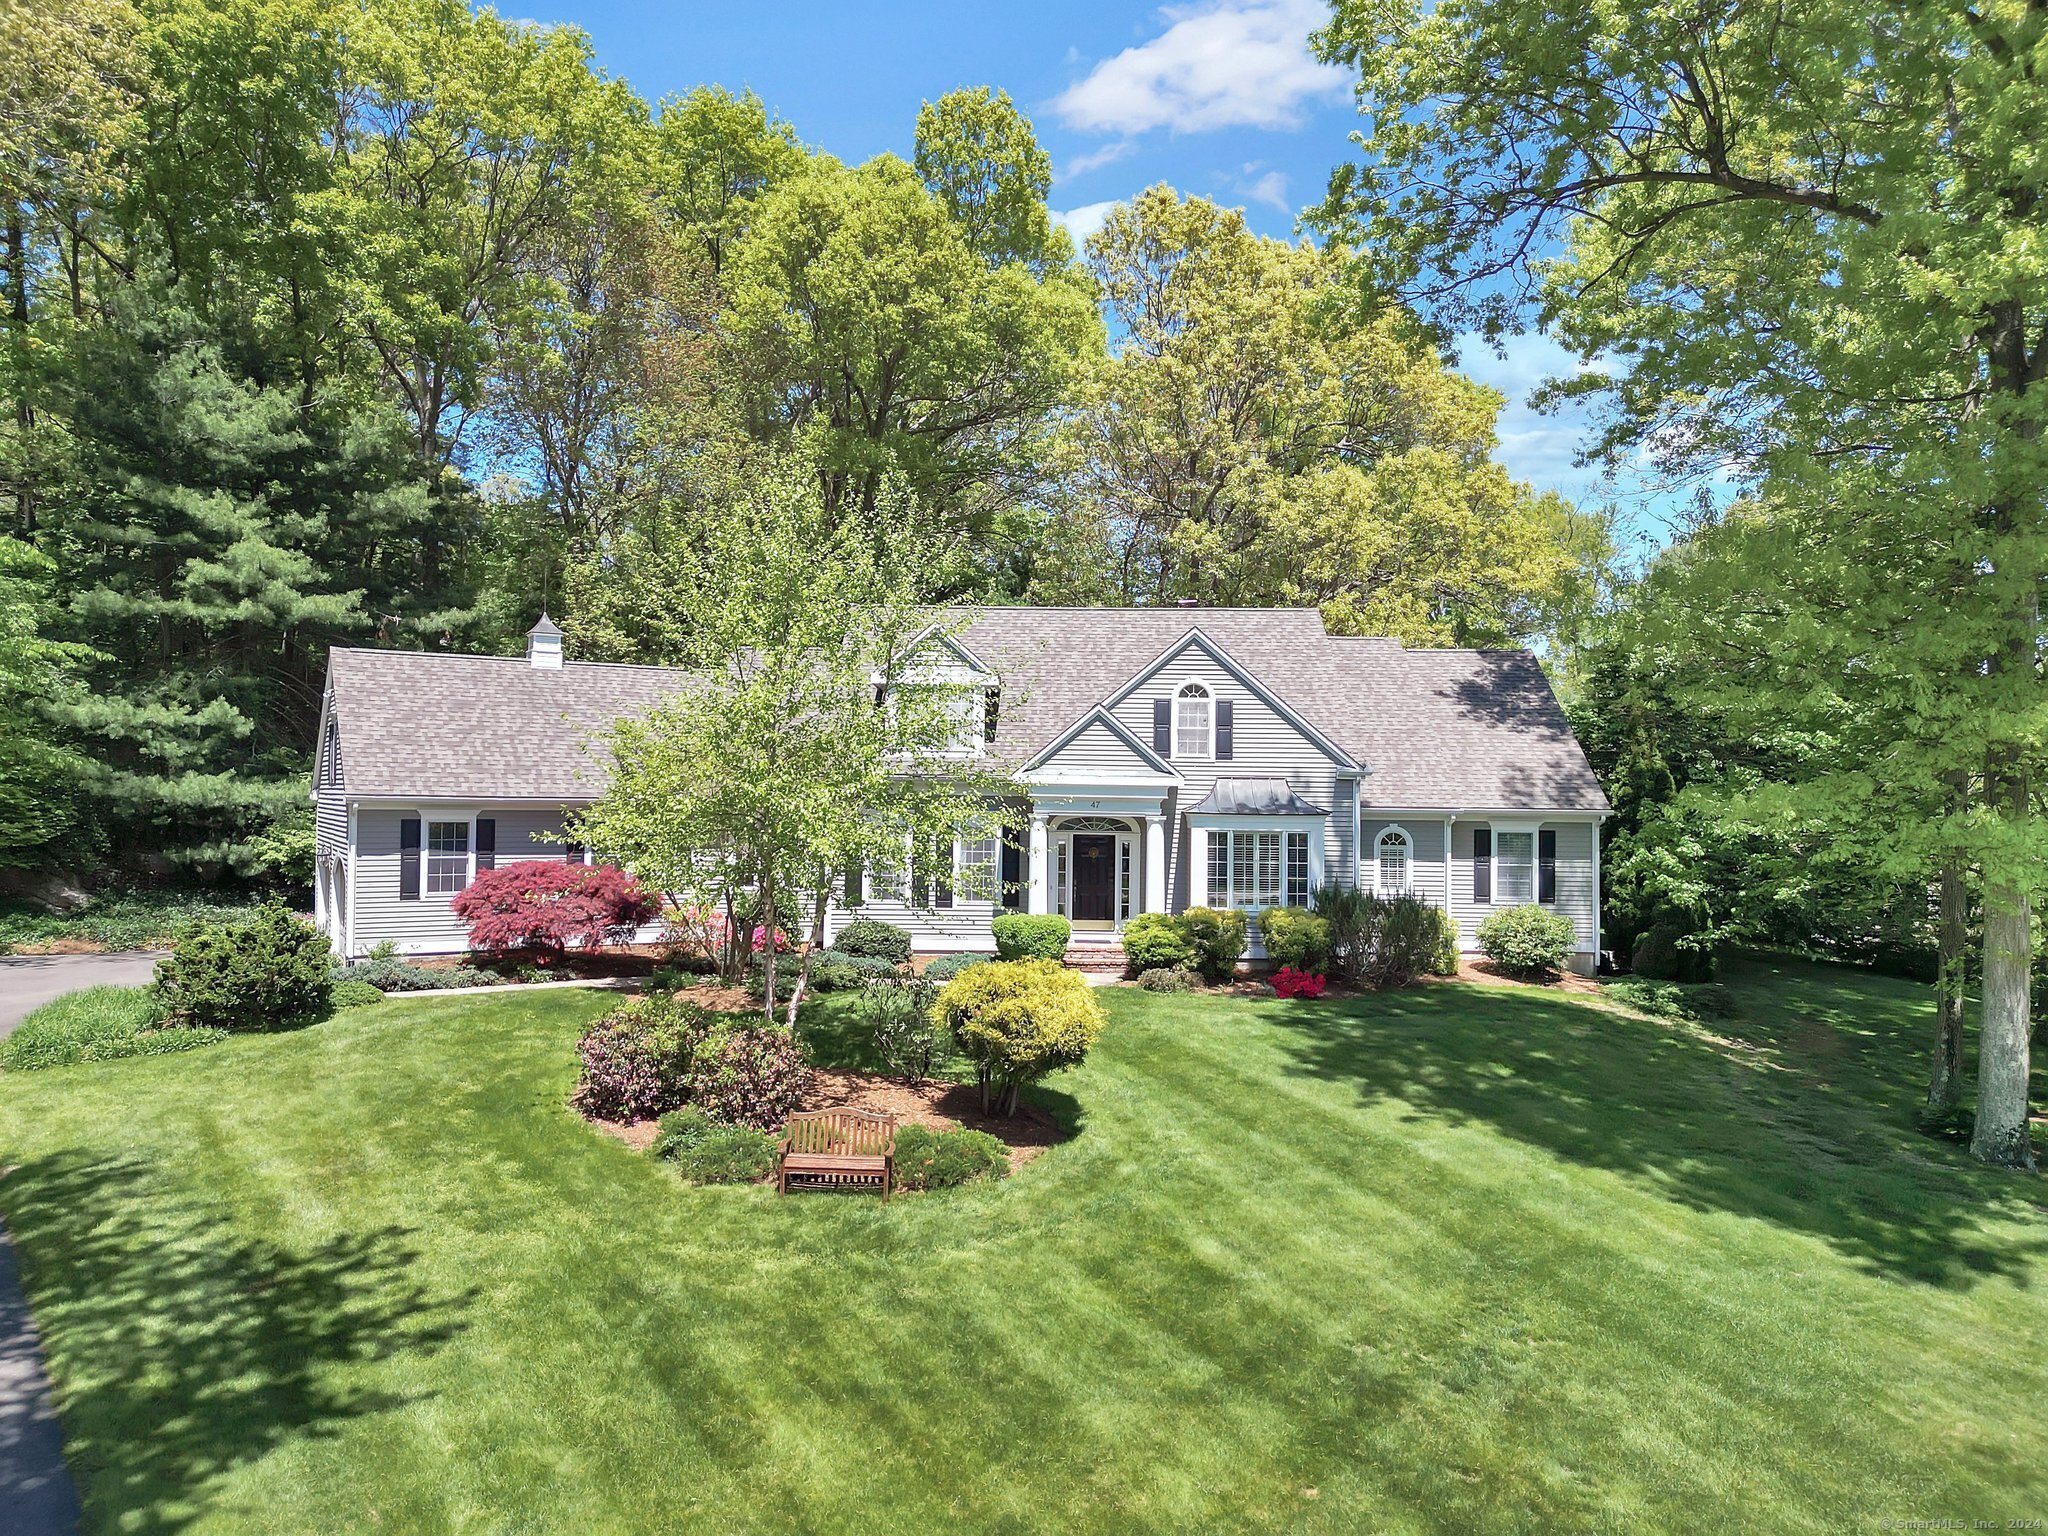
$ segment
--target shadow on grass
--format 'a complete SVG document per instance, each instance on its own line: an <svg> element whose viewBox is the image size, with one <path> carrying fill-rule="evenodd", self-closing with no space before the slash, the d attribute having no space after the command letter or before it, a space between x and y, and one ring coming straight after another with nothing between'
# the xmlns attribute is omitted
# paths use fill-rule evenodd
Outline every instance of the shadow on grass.
<svg viewBox="0 0 2048 1536"><path fill-rule="evenodd" d="M5 1176L4 1202L56 1382L67 1457L93 1520L137 1532L175 1532L203 1512L210 1482L290 1441L335 1433L343 1420L402 1408L410 1398L349 1383L347 1367L437 1349L458 1333L471 1294L435 1299L407 1277L417 1256L402 1227L342 1235L303 1253L237 1235L226 1218L178 1195L159 1171L135 1159L96 1162L68 1152L15 1167Z"/></svg>
<svg viewBox="0 0 2048 1536"><path fill-rule="evenodd" d="M1910 1113L1927 1032L1915 1010L1849 976L1807 978L1803 966L1795 977L1753 975L1738 993L1742 1017L1699 1030L1648 1023L1538 993L1455 985L1432 986L1345 1003L1297 1004L1278 1011L1300 1071L1353 1084L1365 1102L1398 1101L1429 1118L1478 1123L1571 1162L1631 1176L1694 1208L1756 1218L1818 1237L1856 1263L1889 1276L1952 1287L1995 1275L2025 1283L2048 1251L2038 1182L1976 1168L1957 1151L1915 1133Z"/></svg>

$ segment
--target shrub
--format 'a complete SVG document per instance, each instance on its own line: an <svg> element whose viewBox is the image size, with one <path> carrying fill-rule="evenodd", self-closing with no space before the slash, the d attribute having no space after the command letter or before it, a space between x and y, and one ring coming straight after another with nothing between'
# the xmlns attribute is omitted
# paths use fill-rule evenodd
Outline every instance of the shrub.
<svg viewBox="0 0 2048 1536"><path fill-rule="evenodd" d="M25 1071L185 1050L226 1039L228 1032L215 1028L164 1028L160 1004L150 988L101 985L66 994L32 1011L0 1045L0 1066L10 1071Z"/></svg>
<svg viewBox="0 0 2048 1536"><path fill-rule="evenodd" d="M1421 974L1455 975L1457 967L1457 927L1441 907L1409 895L1383 900L1368 896L1375 909L1371 942L1359 972L1360 979L1375 988L1402 987Z"/></svg>
<svg viewBox="0 0 2048 1536"><path fill-rule="evenodd" d="M1510 974L1531 977L1552 975L1562 968L1577 946L1576 930L1571 918L1538 905L1527 904L1494 911L1480 924L1477 936L1480 950Z"/></svg>
<svg viewBox="0 0 2048 1536"><path fill-rule="evenodd" d="M1638 941L1631 960L1631 970L1645 979L1693 984L1713 981L1718 969L1717 956L1703 941L1679 924L1661 923L1648 930Z"/></svg>
<svg viewBox="0 0 2048 1536"><path fill-rule="evenodd" d="M697 1005L665 997L648 996L628 1002L597 1019L579 1040L577 1048L582 1070L570 1102L580 1112L593 1118L620 1121L644 1120L680 1106L690 1097L694 1053L717 1024L717 1017Z"/></svg>
<svg viewBox="0 0 2048 1536"><path fill-rule="evenodd" d="M1198 958L1195 947L1178 919L1166 913L1148 912L1133 917L1125 927L1123 943L1128 963L1132 969L1142 972L1158 969L1193 969Z"/></svg>
<svg viewBox="0 0 2048 1536"><path fill-rule="evenodd" d="M1604 989L1608 995L1639 1011L1660 1017L1691 1021L1717 1020L1732 1017L1736 1011L1733 997L1725 987L1717 983L1682 985L1638 978L1608 982Z"/></svg>
<svg viewBox="0 0 2048 1536"><path fill-rule="evenodd" d="M1050 960L1034 959L977 966L952 979L940 992L933 1013L953 1034L975 1067L985 1107L993 1087L1013 1113L1019 1088L1055 1069L1082 1061L1105 1023L1103 1012L1081 976Z"/></svg>
<svg viewBox="0 0 2048 1536"><path fill-rule="evenodd" d="M1208 980L1217 981L1228 979L1248 944L1247 919L1243 911L1195 906L1187 909L1178 919L1195 950L1195 966Z"/></svg>
<svg viewBox="0 0 2048 1536"><path fill-rule="evenodd" d="M1137 978L1138 984L1146 990L1163 993L1185 993L1193 990L1201 980L1196 972L1185 966L1157 967L1142 971Z"/></svg>
<svg viewBox="0 0 2048 1536"><path fill-rule="evenodd" d="M1058 962L1064 958L1071 939L1072 928L1067 918L1050 914L1004 913L993 918L991 928L999 960L1010 961L1036 958Z"/></svg>
<svg viewBox="0 0 2048 1536"><path fill-rule="evenodd" d="M812 990L822 993L854 990L876 979L894 976L896 965L879 957L856 954L848 954L829 949L817 955L812 962L809 984Z"/></svg>
<svg viewBox="0 0 2048 1536"><path fill-rule="evenodd" d="M927 1079L942 1042L940 1031L930 1012L939 988L927 978L908 981L876 983L865 988L853 1004L856 1018L871 1036L878 1054L891 1071L917 1084Z"/></svg>
<svg viewBox="0 0 2048 1536"><path fill-rule="evenodd" d="M411 964L391 957L374 957L336 967L332 974L337 983L364 982L385 993L426 991L497 984L504 979L493 972L467 966L435 969Z"/></svg>
<svg viewBox="0 0 2048 1536"><path fill-rule="evenodd" d="M773 1136L752 1127L717 1123L699 1109L690 1108L663 1116L653 1150L656 1155L672 1162L687 1181L700 1184L741 1184L760 1182L776 1171L779 1145Z"/></svg>
<svg viewBox="0 0 2048 1536"><path fill-rule="evenodd" d="M936 1130L914 1122L897 1128L895 1147L895 1167L898 1185L905 1190L927 1190L954 1187L983 1179L1008 1177L1009 1167L1008 1151L1000 1140L986 1133L965 1129Z"/></svg>
<svg viewBox="0 0 2048 1536"><path fill-rule="evenodd" d="M840 932L831 947L840 953L883 959L894 965L907 964L912 954L912 938L908 931L896 925L874 919L856 919Z"/></svg>
<svg viewBox="0 0 2048 1536"><path fill-rule="evenodd" d="M1316 999L1323 997L1326 987L1326 979L1323 975L1303 971L1290 967L1283 967L1273 975L1271 984L1277 997Z"/></svg>
<svg viewBox="0 0 2048 1536"><path fill-rule="evenodd" d="M922 973L922 979L933 984L942 984L970 967L990 962L994 957L977 953L954 953L938 956L929 962Z"/></svg>
<svg viewBox="0 0 2048 1536"><path fill-rule="evenodd" d="M780 1126L789 1114L801 1107L812 1083L812 1070L804 1047L788 1029L778 1026L756 1027L735 1026L714 1030L696 1043L687 1078L687 1097L713 1117L725 1123L767 1129Z"/></svg>
<svg viewBox="0 0 2048 1536"><path fill-rule="evenodd" d="M1268 909L1260 915L1259 922L1262 938L1268 957L1277 967L1322 973L1330 961L1332 927L1327 919L1301 908L1281 906Z"/></svg>
<svg viewBox="0 0 2048 1536"><path fill-rule="evenodd" d="M332 1007L337 1011L374 1004L382 1001L385 994L373 985L360 980L343 980L334 983L331 994Z"/></svg>
<svg viewBox="0 0 2048 1536"><path fill-rule="evenodd" d="M467 925L473 950L494 956L524 951L557 957L573 944L592 948L629 941L638 929L661 915L661 897L642 888L632 876L614 866L523 860L479 873L450 903L455 915Z"/></svg>
<svg viewBox="0 0 2048 1536"><path fill-rule="evenodd" d="M277 904L267 905L246 921L195 928L182 937L171 954L157 964L154 986L168 1023L179 1026L236 1030L285 1029L319 1021L331 1013L332 957L329 942L318 930Z"/></svg>

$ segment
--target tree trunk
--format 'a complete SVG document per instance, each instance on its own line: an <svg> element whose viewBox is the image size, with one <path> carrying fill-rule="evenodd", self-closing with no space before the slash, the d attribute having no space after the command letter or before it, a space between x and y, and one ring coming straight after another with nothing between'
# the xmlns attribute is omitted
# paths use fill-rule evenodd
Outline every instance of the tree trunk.
<svg viewBox="0 0 2048 1536"><path fill-rule="evenodd" d="M1961 1087L1960 1051L1967 980L1968 894L1958 854L1945 855L1939 878L1937 1033L1924 1116L1931 1122L1948 1122L1960 1107Z"/></svg>
<svg viewBox="0 0 2048 1536"><path fill-rule="evenodd" d="M2028 895L2019 882L2003 872L1987 872L1985 885L1984 952L1977 1102L1971 1151L1977 1159L2001 1167L2030 1170L2036 1166L2029 1131L2031 916ZM2008 822L2023 820L2030 814L2026 779L2009 753L1987 776L1987 797Z"/></svg>
<svg viewBox="0 0 2048 1536"><path fill-rule="evenodd" d="M828 876L821 876L814 905L812 934L806 948L795 987L792 992L787 1006L785 1022L787 1027L794 1030L801 1001L807 988L814 958L823 946L829 898Z"/></svg>
<svg viewBox="0 0 2048 1536"><path fill-rule="evenodd" d="M777 952L774 918L777 897L772 871L763 874L758 887L759 892L757 925L763 935L764 975L764 1009L767 1023L773 1025L776 1020Z"/></svg>

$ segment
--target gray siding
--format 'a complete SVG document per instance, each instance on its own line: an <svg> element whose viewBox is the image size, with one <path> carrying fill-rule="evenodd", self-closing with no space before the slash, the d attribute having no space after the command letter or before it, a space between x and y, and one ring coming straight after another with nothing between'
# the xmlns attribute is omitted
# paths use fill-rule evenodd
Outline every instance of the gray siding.
<svg viewBox="0 0 2048 1536"><path fill-rule="evenodd" d="M1337 765L1290 723L1197 648L1189 647L1163 667L1114 711L1121 724L1141 740L1150 740L1154 699L1174 696L1183 684L1196 680L1209 687L1213 698L1233 700L1233 758L1225 762L1177 760L1174 765L1185 778L1171 827L1167 884L1170 904L1177 910L1200 901L1199 883L1206 875L1191 869L1191 837L1181 813L1206 797L1218 777L1284 777L1301 797L1332 812L1324 825L1325 877L1348 881L1354 878L1351 838L1351 784L1340 781Z"/></svg>
<svg viewBox="0 0 2048 1536"><path fill-rule="evenodd" d="M347 811L345 799L337 790L323 788L315 796L316 855L325 858L339 858L345 854L347 837Z"/></svg>
<svg viewBox="0 0 2048 1536"><path fill-rule="evenodd" d="M1444 906L1446 896L1444 823L1440 816L1414 817L1387 816L1377 811L1361 824L1360 845L1361 850L1360 885L1367 890L1377 889L1377 838L1387 827L1398 826L1407 834L1410 845L1410 888L1413 894L1438 906Z"/></svg>
<svg viewBox="0 0 2048 1536"><path fill-rule="evenodd" d="M443 819L433 809L358 808L354 877L355 904L353 942L358 953L388 939L406 953L450 953L467 949L467 930L450 908L451 896L424 893L415 902L399 899L399 830L401 821L416 814L424 820ZM484 806L476 814L497 819L497 859L500 866L524 859L562 859L561 812L529 806ZM450 810L446 819L458 819ZM466 807L459 818L468 819Z"/></svg>
<svg viewBox="0 0 2048 1536"><path fill-rule="evenodd" d="M1098 721L1079 734L1053 757L1040 765L1042 770L1074 778L1094 777L1112 779L1135 774L1156 775L1159 771L1135 752L1106 725ZM1149 739L1149 714L1145 735L1140 740Z"/></svg>
<svg viewBox="0 0 2048 1536"><path fill-rule="evenodd" d="M1597 897L1593 858L1596 828L1592 823L1543 821L1540 826L1557 834L1556 867L1556 898L1553 909L1571 917L1578 931L1581 957L1588 967L1597 950ZM1473 831L1489 823L1481 816L1454 822L1450 874L1450 913L1458 927L1461 949L1476 950L1478 925L1502 903L1478 903L1473 900Z"/></svg>

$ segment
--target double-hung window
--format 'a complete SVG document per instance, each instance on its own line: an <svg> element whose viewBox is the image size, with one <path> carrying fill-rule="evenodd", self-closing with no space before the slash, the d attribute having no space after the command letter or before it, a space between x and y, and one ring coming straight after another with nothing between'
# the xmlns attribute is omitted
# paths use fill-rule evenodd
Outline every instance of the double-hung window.
<svg viewBox="0 0 2048 1536"><path fill-rule="evenodd" d="M1535 868L1536 850L1536 834L1532 831L1496 830L1493 841L1494 899L1497 905L1519 905L1534 902L1536 894Z"/></svg>
<svg viewBox="0 0 2048 1536"><path fill-rule="evenodd" d="M1175 720L1172 754L1175 759L1208 759L1212 757L1213 701L1208 689L1200 683L1190 682L1179 689L1175 702Z"/></svg>
<svg viewBox="0 0 2048 1536"><path fill-rule="evenodd" d="M1305 831L1254 830L1209 831L1207 896L1211 906L1254 909L1283 905L1307 906L1310 893L1310 834Z"/></svg>
<svg viewBox="0 0 2048 1536"><path fill-rule="evenodd" d="M431 894L453 894L462 891L468 883L470 850L470 827L467 821L429 821L426 825L425 889Z"/></svg>

